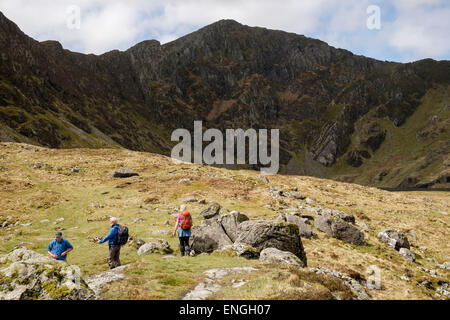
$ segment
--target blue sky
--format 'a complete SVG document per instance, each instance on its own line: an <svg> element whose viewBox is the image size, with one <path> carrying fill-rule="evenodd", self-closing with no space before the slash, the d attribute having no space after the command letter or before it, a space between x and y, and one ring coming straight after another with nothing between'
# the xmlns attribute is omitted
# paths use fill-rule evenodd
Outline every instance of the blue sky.
<svg viewBox="0 0 450 320"><path fill-rule="evenodd" d="M291 0L277 1L255 0L60 0L0 0L0 9L7 17L15 22L25 33L38 40L58 40L65 48L79 52L100 54L114 49L125 50L142 40L155 39L165 43L221 19L233 19L243 24L293 32L325 41L331 45L349 50L355 53L383 60L406 62L427 58L450 60L450 0L395 0L391 1L353 0L313 0L309 1ZM373 12L367 12L368 6L376 6L380 11L379 28L369 29L366 24ZM79 22L79 28L73 26L74 19Z"/></svg>

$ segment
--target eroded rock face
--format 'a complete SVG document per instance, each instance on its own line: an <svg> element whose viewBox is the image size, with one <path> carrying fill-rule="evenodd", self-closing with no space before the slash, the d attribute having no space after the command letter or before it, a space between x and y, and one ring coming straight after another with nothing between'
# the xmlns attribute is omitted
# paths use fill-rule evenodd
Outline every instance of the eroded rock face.
<svg viewBox="0 0 450 320"><path fill-rule="evenodd" d="M284 251L279 250L275 248L267 248L261 251L259 260L262 261L278 264L285 264L298 266L303 267L305 267L305 263L297 257L297 256L290 252Z"/></svg>
<svg viewBox="0 0 450 320"><path fill-rule="evenodd" d="M29 299L48 300L78 300L95 299L95 294L81 277L77 266L70 266L63 262L57 261L31 250L22 247L17 249L6 255L0 257L0 300L25 300Z"/></svg>
<svg viewBox="0 0 450 320"><path fill-rule="evenodd" d="M400 248L403 248L410 249L410 243L406 235L398 231L390 229L386 229L381 232L377 236L379 240L383 242L388 244L388 245L396 250L400 250Z"/></svg>
<svg viewBox="0 0 450 320"><path fill-rule="evenodd" d="M315 227L319 230L326 233L331 236L338 239L352 244L361 245L365 245L364 233L354 226L341 218L335 215L327 214L319 214L315 220Z"/></svg>
<svg viewBox="0 0 450 320"><path fill-rule="evenodd" d="M238 236L235 242L247 244L261 251L267 248L275 248L284 251L292 252L295 255L306 265L307 261L297 225L290 223L259 220L254 221L251 220L240 223L238 230Z"/></svg>

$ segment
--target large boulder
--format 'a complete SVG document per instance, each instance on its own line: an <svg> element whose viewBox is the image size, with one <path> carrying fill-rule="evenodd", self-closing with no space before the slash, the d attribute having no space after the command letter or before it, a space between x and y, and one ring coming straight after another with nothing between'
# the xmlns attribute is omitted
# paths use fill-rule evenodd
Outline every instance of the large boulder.
<svg viewBox="0 0 450 320"><path fill-rule="evenodd" d="M287 251L293 253L302 260L305 266L307 261L302 242L299 233L298 225L283 222L279 222L260 220L250 220L240 223L238 229L238 236L235 242L249 245L261 251L267 248L275 248L283 251Z"/></svg>
<svg viewBox="0 0 450 320"><path fill-rule="evenodd" d="M289 223L293 223L297 225L299 229L299 233L301 237L307 238L309 239L315 236L315 234L312 230L311 226L305 222L308 220L306 218L302 218L296 215L292 214L289 214L283 213L275 220Z"/></svg>
<svg viewBox="0 0 450 320"><path fill-rule="evenodd" d="M210 219L218 215L220 211L221 207L218 203L214 202L209 206L209 207L203 210L200 214L203 218L208 219Z"/></svg>
<svg viewBox="0 0 450 320"><path fill-rule="evenodd" d="M138 250L138 255L149 254L154 253L165 254L169 254L173 252L173 251L170 247L169 243L167 241L160 239L155 239L157 240L147 243L146 243L140 246Z"/></svg>
<svg viewBox="0 0 450 320"><path fill-rule="evenodd" d="M390 229L386 229L382 231L377 235L377 236L379 240L383 242L388 244L388 245L396 250L400 250L400 248L403 248L410 249L410 243L406 235L398 231Z"/></svg>
<svg viewBox="0 0 450 320"><path fill-rule="evenodd" d="M267 248L261 251L259 260L262 261L278 264L284 264L293 265L297 266L304 267L306 266L304 262L297 257L297 256L290 252L284 251L279 250L275 248Z"/></svg>
<svg viewBox="0 0 450 320"><path fill-rule="evenodd" d="M31 299L46 300L79 300L96 299L94 291L90 289L86 283L81 277L78 266L70 266L64 262L58 261L23 247L21 247L4 256L0 257L0 300L27 300Z"/></svg>
<svg viewBox="0 0 450 320"><path fill-rule="evenodd" d="M364 233L354 226L337 216L329 214L322 213L317 216L315 220L315 227L319 230L326 233L331 236L338 239L352 244L359 245L365 245Z"/></svg>
<svg viewBox="0 0 450 320"><path fill-rule="evenodd" d="M216 218L212 220L207 220L205 224L201 226L193 226L191 230L191 248L197 253L210 253L214 251L233 244L233 243L225 232L220 223Z"/></svg>
<svg viewBox="0 0 450 320"><path fill-rule="evenodd" d="M238 234L238 228L239 224L245 221L248 221L249 219L247 216L242 214L237 211L230 211L232 212L221 214L219 217L219 223L222 225L223 229L233 243L236 239Z"/></svg>
<svg viewBox="0 0 450 320"><path fill-rule="evenodd" d="M139 176L139 175L135 170L125 167L121 167L120 169L116 170L115 170L111 173L111 177L118 178L125 178L135 176Z"/></svg>

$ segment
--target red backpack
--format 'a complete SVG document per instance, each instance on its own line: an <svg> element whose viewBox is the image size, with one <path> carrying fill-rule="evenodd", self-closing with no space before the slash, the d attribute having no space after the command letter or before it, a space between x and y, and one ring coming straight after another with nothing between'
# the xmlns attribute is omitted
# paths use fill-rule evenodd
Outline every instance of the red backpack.
<svg viewBox="0 0 450 320"><path fill-rule="evenodd" d="M189 212L187 211L185 211L181 213L180 224L179 224L181 229L186 230L191 228L192 226L192 218Z"/></svg>

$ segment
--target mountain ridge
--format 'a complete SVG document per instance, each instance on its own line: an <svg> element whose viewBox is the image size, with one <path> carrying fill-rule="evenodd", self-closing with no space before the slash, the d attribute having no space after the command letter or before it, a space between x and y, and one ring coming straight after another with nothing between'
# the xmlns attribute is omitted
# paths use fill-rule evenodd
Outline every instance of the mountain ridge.
<svg viewBox="0 0 450 320"><path fill-rule="evenodd" d="M325 42L292 33L242 25L234 20L221 20L171 42L162 45L156 40L143 41L124 51L115 50L99 55L77 53L63 48L59 42L51 41L38 42L27 36L13 23L0 14L0 41L3 45L0 75L0 139L4 141L19 141L57 148L86 147L123 147L135 150L155 152L168 155L173 144L170 140L170 132L177 128L192 129L194 120L203 119L205 127L228 128L280 128L282 173L313 175L364 184L388 187L430 185L446 186L448 182L448 151L444 151L448 138L448 109L438 114L437 120L419 131L426 135L407 150L401 150L404 144L398 135L418 136L418 124L410 128L411 117L418 112L432 119L434 109L424 105L424 99L434 99L432 105L444 103L450 79L450 62L427 59L405 64L379 61L329 46ZM391 168L383 168L394 158ZM393 148L384 153L388 144ZM405 161L410 168L403 169Z"/></svg>

